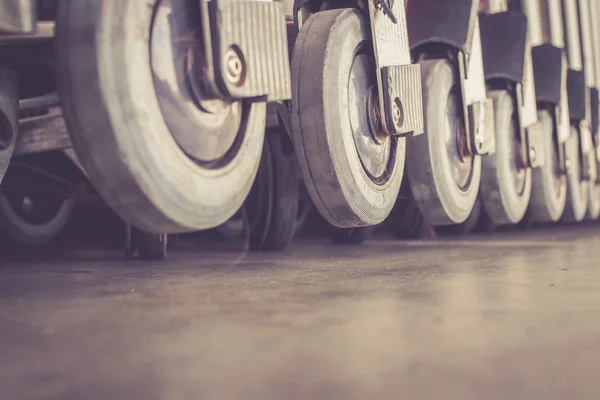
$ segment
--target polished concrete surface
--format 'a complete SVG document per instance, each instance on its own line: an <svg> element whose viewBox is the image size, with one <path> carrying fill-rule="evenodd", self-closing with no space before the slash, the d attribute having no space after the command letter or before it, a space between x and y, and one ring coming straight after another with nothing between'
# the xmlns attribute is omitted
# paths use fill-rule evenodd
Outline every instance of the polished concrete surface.
<svg viewBox="0 0 600 400"><path fill-rule="evenodd" d="M0 399L217 399L272 400L287 399L458 399L600 399L600 228L587 227L570 230L491 236L480 239L406 243L379 239L361 247L336 247L326 243L298 243L284 254L249 254L234 249L218 252L182 250L172 253L167 262L122 262L118 253L76 251L67 256L30 256L0 262Z"/></svg>

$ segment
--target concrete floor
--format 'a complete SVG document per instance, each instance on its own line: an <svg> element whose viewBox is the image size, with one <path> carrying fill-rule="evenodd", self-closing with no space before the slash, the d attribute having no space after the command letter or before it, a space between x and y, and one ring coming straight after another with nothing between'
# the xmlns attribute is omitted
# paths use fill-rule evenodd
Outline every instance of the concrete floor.
<svg viewBox="0 0 600 400"><path fill-rule="evenodd" d="M568 230L457 241L406 243L382 240L360 247L333 247L323 243L300 243L285 254L250 254L232 251L217 253L178 251L166 262L115 262L119 254L77 251L65 257L0 261L0 399L27 399L242 399L246 400L315 399L480 399L599 399L600 387L600 237L595 228Z"/></svg>

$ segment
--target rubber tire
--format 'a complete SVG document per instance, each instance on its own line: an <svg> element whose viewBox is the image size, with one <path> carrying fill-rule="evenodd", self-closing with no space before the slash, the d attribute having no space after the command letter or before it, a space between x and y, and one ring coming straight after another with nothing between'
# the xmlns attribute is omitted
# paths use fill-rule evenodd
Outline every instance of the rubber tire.
<svg viewBox="0 0 600 400"><path fill-rule="evenodd" d="M555 193L553 181L555 173L551 163L545 162L541 168L533 169L531 198L529 206L533 220L538 223L551 223L556 222L560 219L564 212L566 204L567 192L567 176L562 176L559 192ZM547 161L549 156L558 157L556 146L555 129L552 116L548 110L540 110L538 113L538 119L542 126L544 142L544 152Z"/></svg>
<svg viewBox="0 0 600 400"><path fill-rule="evenodd" d="M434 226L455 224L464 222L471 213L478 194L481 175L481 157L475 155L470 183L466 190L462 190L456 184L452 175L445 145L445 127L447 100L453 87L456 83L456 74L450 62L446 58L420 61L423 96L425 133L415 137L408 141L407 150L407 170L412 192L423 215Z"/></svg>
<svg viewBox="0 0 600 400"><path fill-rule="evenodd" d="M572 126L571 129L571 134L565 145L565 156L566 162L570 162L570 166L567 169L567 180L568 188L567 193L566 206L561 221L569 223L582 221L586 215L589 195L589 185L587 181L582 181L579 176L581 169L580 159L581 155L578 130Z"/></svg>
<svg viewBox="0 0 600 400"><path fill-rule="evenodd" d="M240 208L250 189L259 164L266 118L266 103L255 103L249 107L243 138L239 142L239 150L225 166L215 169L202 167L188 157L178 145L168 128L157 98L150 61L150 30L155 9L148 2L113 0L78 0L60 2L56 32L58 88L65 118L77 153L92 183L107 204L124 220L148 232L163 233L176 233L214 228L226 221Z"/></svg>
<svg viewBox="0 0 600 400"><path fill-rule="evenodd" d="M402 183L399 196L389 218L385 221L391 234L400 239L422 239L435 237L433 229L434 229L422 214L412 193L410 188L410 184L405 177Z"/></svg>
<svg viewBox="0 0 600 400"><path fill-rule="evenodd" d="M65 199L61 207L52 219L48 222L42 225L33 225L23 221L19 215L15 213L10 203L5 195L0 195L0 227L8 236L19 244L31 247L37 247L46 245L60 234L72 215L74 203L72 198Z"/></svg>
<svg viewBox="0 0 600 400"><path fill-rule="evenodd" d="M376 185L365 172L355 146L347 113L347 102L348 80L357 45L363 43L369 48L371 39L364 14L357 9L336 9L314 13L303 25L296 40L292 58L292 108L291 119L293 130L292 138L301 174L314 206L328 223L339 228L347 228L376 225L384 221L391 211L398 193L403 176L406 139L402 138L396 140L395 153L395 167L384 185Z"/></svg>
<svg viewBox="0 0 600 400"><path fill-rule="evenodd" d="M268 220L256 225L257 229L251 229L250 249L254 251L278 251L283 250L290 245L295 233L295 225L298 212L299 192L296 169L296 162L292 151L286 151L284 144L283 132L275 131L266 134L265 152L270 154L270 161L266 163L265 173L268 179L260 183L264 186L256 187L263 192L261 198L271 195L269 216ZM270 185L269 189L263 185ZM258 236L253 239L253 235Z"/></svg>
<svg viewBox="0 0 600 400"><path fill-rule="evenodd" d="M525 181L522 193L517 193L511 169L511 159L514 155L514 145L509 134L510 124L518 124L518 119L515 119L515 106L512 96L506 91L488 91L488 101L493 101L494 106L495 136L496 150L494 154L482 157L480 197L491 222L495 225L513 225L519 223L527 211L531 194L532 178L532 170L528 167L525 173ZM514 128L518 135L518 126L514 126Z"/></svg>
<svg viewBox="0 0 600 400"><path fill-rule="evenodd" d="M374 227L364 227L341 229L343 228L332 227L329 233L330 238L333 243L343 245L360 245L364 243L371 235Z"/></svg>

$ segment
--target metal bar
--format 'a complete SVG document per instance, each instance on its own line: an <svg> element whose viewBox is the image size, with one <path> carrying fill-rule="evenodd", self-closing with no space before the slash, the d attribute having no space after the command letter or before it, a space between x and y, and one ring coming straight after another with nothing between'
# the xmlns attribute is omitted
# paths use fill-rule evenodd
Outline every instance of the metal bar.
<svg viewBox="0 0 600 400"><path fill-rule="evenodd" d="M35 30L30 33L6 34L0 35L0 46L8 45L23 44L27 44L33 42L45 41L49 41L53 40L55 33L55 22L39 22L37 25Z"/></svg>
<svg viewBox="0 0 600 400"><path fill-rule="evenodd" d="M19 110L28 110L42 108L46 108L55 107L60 105L60 102L57 91L49 94L32 98L22 99L19 102Z"/></svg>

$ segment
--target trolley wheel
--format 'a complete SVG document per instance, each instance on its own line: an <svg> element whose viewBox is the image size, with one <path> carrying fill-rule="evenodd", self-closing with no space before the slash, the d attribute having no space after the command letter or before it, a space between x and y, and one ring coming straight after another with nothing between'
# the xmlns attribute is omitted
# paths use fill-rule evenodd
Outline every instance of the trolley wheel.
<svg viewBox="0 0 600 400"><path fill-rule="evenodd" d="M295 232L295 225L298 208L299 195L295 161L292 150L284 148L286 143L281 136L285 133L275 131L268 131L257 178L251 190L245 205L250 227L250 250L283 250L290 244Z"/></svg>
<svg viewBox="0 0 600 400"><path fill-rule="evenodd" d="M519 132L518 117L512 97L508 91L503 90L488 92L488 100L493 102L494 108L496 153L482 157L482 165L480 195L483 205L491 221L496 225L513 225L521 221L527 209L530 200L532 181L532 173L531 168L524 164L521 155L521 141Z"/></svg>
<svg viewBox="0 0 600 400"><path fill-rule="evenodd" d="M600 184L598 181L598 163L596 159L596 154L595 150L588 155L590 158L590 176L589 189L588 208L586 214L586 219L592 221L596 220L600 215Z"/></svg>
<svg viewBox="0 0 600 400"><path fill-rule="evenodd" d="M0 198L0 226L7 235L19 244L32 247L42 246L48 243L58 236L62 231L72 214L74 201L70 198L64 198L50 194L30 195L2 194Z"/></svg>
<svg viewBox="0 0 600 400"><path fill-rule="evenodd" d="M393 138L377 129L378 125L376 72L368 26L364 21L364 14L354 9L337 9L314 13L302 27L295 44L291 65L293 98L291 119L294 131L293 140L302 177L315 207L329 224L341 228L349 228L375 225L382 222L389 214L397 197L403 175L406 140Z"/></svg>
<svg viewBox="0 0 600 400"><path fill-rule="evenodd" d="M556 127L553 122L553 118L548 110L540 110L538 113L538 118L542 126L543 132L543 138L544 152L546 159L542 167L533 170L531 197L529 206L533 220L538 223L544 223L557 222L561 217L565 209L567 194L567 177L560 174L558 146L559 146L555 133Z"/></svg>
<svg viewBox="0 0 600 400"><path fill-rule="evenodd" d="M465 236L477 231L480 226L485 223L487 216L483 215L484 212L481 200L478 195L472 211L468 218L463 223L436 227L435 231L442 236Z"/></svg>
<svg viewBox="0 0 600 400"><path fill-rule="evenodd" d="M386 221L389 231L396 237L400 239L418 239L431 238L435 236L433 228L421 212L411 191L410 184L405 177L402 183L399 195L395 205L389 217Z"/></svg>
<svg viewBox="0 0 600 400"><path fill-rule="evenodd" d="M565 160L567 172L567 193L566 204L562 220L565 222L579 222L583 220L587 212L589 193L589 182L584 180L582 168L579 133L577 129L572 126L570 137L565 144Z"/></svg>
<svg viewBox="0 0 600 400"><path fill-rule="evenodd" d="M481 173L481 157L469 155L466 151L460 92L456 74L450 62L445 59L432 59L419 62L421 68L425 129L425 133L413 138L408 142L407 157L407 171L412 190L420 210L428 221L435 226L461 223L467 219L475 203L479 188Z"/></svg>
<svg viewBox="0 0 600 400"><path fill-rule="evenodd" d="M265 103L231 102L207 98L198 78L188 67L197 42L193 38L198 29L195 13L189 11L191 3L185 0L124 1L120 0L79 0L60 2L57 23L57 72L61 102L75 148L91 181L108 205L126 221L145 231L175 233L213 228L226 221L240 208L250 189L259 163L265 126L266 108Z"/></svg>
<svg viewBox="0 0 600 400"><path fill-rule="evenodd" d="M142 260L153 260L166 258L167 254L167 249L168 235L145 232L130 225L126 225L126 245L125 254L127 259L133 259L137 253Z"/></svg>
<svg viewBox="0 0 600 400"><path fill-rule="evenodd" d="M337 244L341 244L358 245L362 244L369 238L373 231L373 227L343 228L338 228L332 226L329 235L333 243Z"/></svg>

